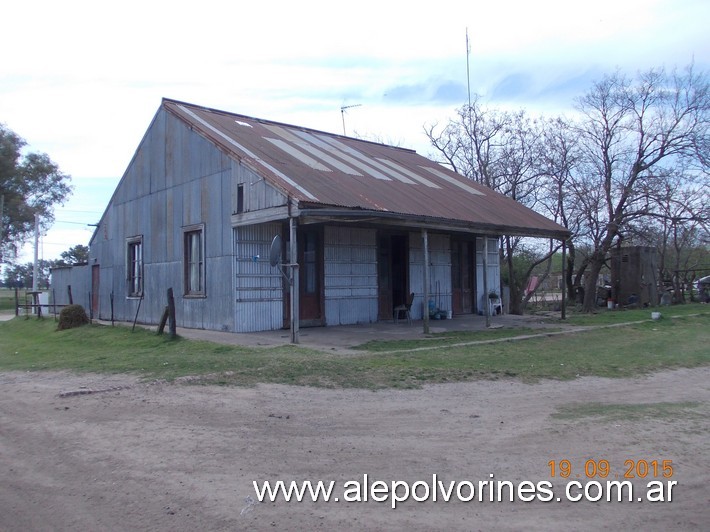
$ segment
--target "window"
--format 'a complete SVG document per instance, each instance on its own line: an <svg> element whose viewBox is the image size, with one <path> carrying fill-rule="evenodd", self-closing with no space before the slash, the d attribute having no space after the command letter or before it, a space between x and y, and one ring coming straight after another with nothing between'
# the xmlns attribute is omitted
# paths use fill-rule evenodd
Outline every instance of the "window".
<svg viewBox="0 0 710 532"><path fill-rule="evenodd" d="M204 226L200 225L184 228L184 294L188 296L205 296L204 242Z"/></svg>
<svg viewBox="0 0 710 532"><path fill-rule="evenodd" d="M236 211L239 215L240 214L244 212L244 185L242 184L238 184L237 187L237 206Z"/></svg>
<svg viewBox="0 0 710 532"><path fill-rule="evenodd" d="M142 296L143 286L143 261L142 236L137 237L132 237L127 240L127 253L126 272L128 297L138 297Z"/></svg>

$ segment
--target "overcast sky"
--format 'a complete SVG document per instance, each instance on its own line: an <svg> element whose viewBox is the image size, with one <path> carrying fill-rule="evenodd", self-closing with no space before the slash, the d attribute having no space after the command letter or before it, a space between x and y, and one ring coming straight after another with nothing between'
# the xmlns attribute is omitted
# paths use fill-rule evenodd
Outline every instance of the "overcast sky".
<svg viewBox="0 0 710 532"><path fill-rule="evenodd" d="M41 255L50 260L75 244L87 244L92 230L84 224L96 223L164 97L233 112L343 134L343 106L354 106L344 111L346 133L415 149L426 156L430 151L422 126L445 122L467 101L466 32L468 28L471 90L490 105L552 115L571 111L574 98L583 94L595 80L618 69L632 74L652 67L681 68L693 61L699 70L710 69L710 0L597 0L593 2L558 0L440 1L423 3L384 0L341 3L331 1L142 1L11 0L2 7L4 47L0 59L0 121L27 141L30 150L45 152L71 177L76 191L64 207L56 209L56 225L43 239ZM23 262L31 260L32 252L26 248Z"/></svg>

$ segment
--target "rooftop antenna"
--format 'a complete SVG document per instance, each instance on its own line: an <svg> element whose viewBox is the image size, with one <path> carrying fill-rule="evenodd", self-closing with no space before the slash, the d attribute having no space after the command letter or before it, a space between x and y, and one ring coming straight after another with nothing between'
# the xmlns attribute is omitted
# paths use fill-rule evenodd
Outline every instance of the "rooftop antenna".
<svg viewBox="0 0 710 532"><path fill-rule="evenodd" d="M343 130L343 135L346 136L345 120L344 116L345 114L345 110L347 109L361 106L363 104L355 104L353 105L343 106L342 105L340 109L342 118Z"/></svg>

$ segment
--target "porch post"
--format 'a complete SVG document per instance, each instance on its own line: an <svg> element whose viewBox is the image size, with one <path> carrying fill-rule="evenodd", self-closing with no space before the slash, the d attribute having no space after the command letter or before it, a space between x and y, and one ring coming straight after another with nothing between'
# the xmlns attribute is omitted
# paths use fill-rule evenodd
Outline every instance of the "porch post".
<svg viewBox="0 0 710 532"><path fill-rule="evenodd" d="M566 319L566 292L567 288L566 281L566 240L562 240L562 280L561 303L561 318L562 320Z"/></svg>
<svg viewBox="0 0 710 532"><path fill-rule="evenodd" d="M429 334L430 331L429 326L429 310L428 306L429 296L429 260L428 237L428 232L426 228L422 228L424 262L423 277L423 330L424 334Z"/></svg>
<svg viewBox="0 0 710 532"><path fill-rule="evenodd" d="M488 235L483 235L484 244L483 249L483 275L484 307L485 322L486 328L490 328L490 302L488 296L489 292L488 283Z"/></svg>
<svg viewBox="0 0 710 532"><path fill-rule="evenodd" d="M297 229L296 218L289 218L290 241L290 252L289 265L291 270L290 297L291 336L290 341L294 344L299 344L299 276L298 264L297 241Z"/></svg>

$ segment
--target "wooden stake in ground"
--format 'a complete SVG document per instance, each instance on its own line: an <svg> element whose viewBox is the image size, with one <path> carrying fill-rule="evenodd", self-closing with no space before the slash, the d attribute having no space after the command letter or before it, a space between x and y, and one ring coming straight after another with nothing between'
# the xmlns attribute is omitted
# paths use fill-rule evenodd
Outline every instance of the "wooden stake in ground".
<svg viewBox="0 0 710 532"><path fill-rule="evenodd" d="M171 339L176 337L176 326L175 305L174 300L173 289L172 287L167 290L168 305L169 321L169 330Z"/></svg>

